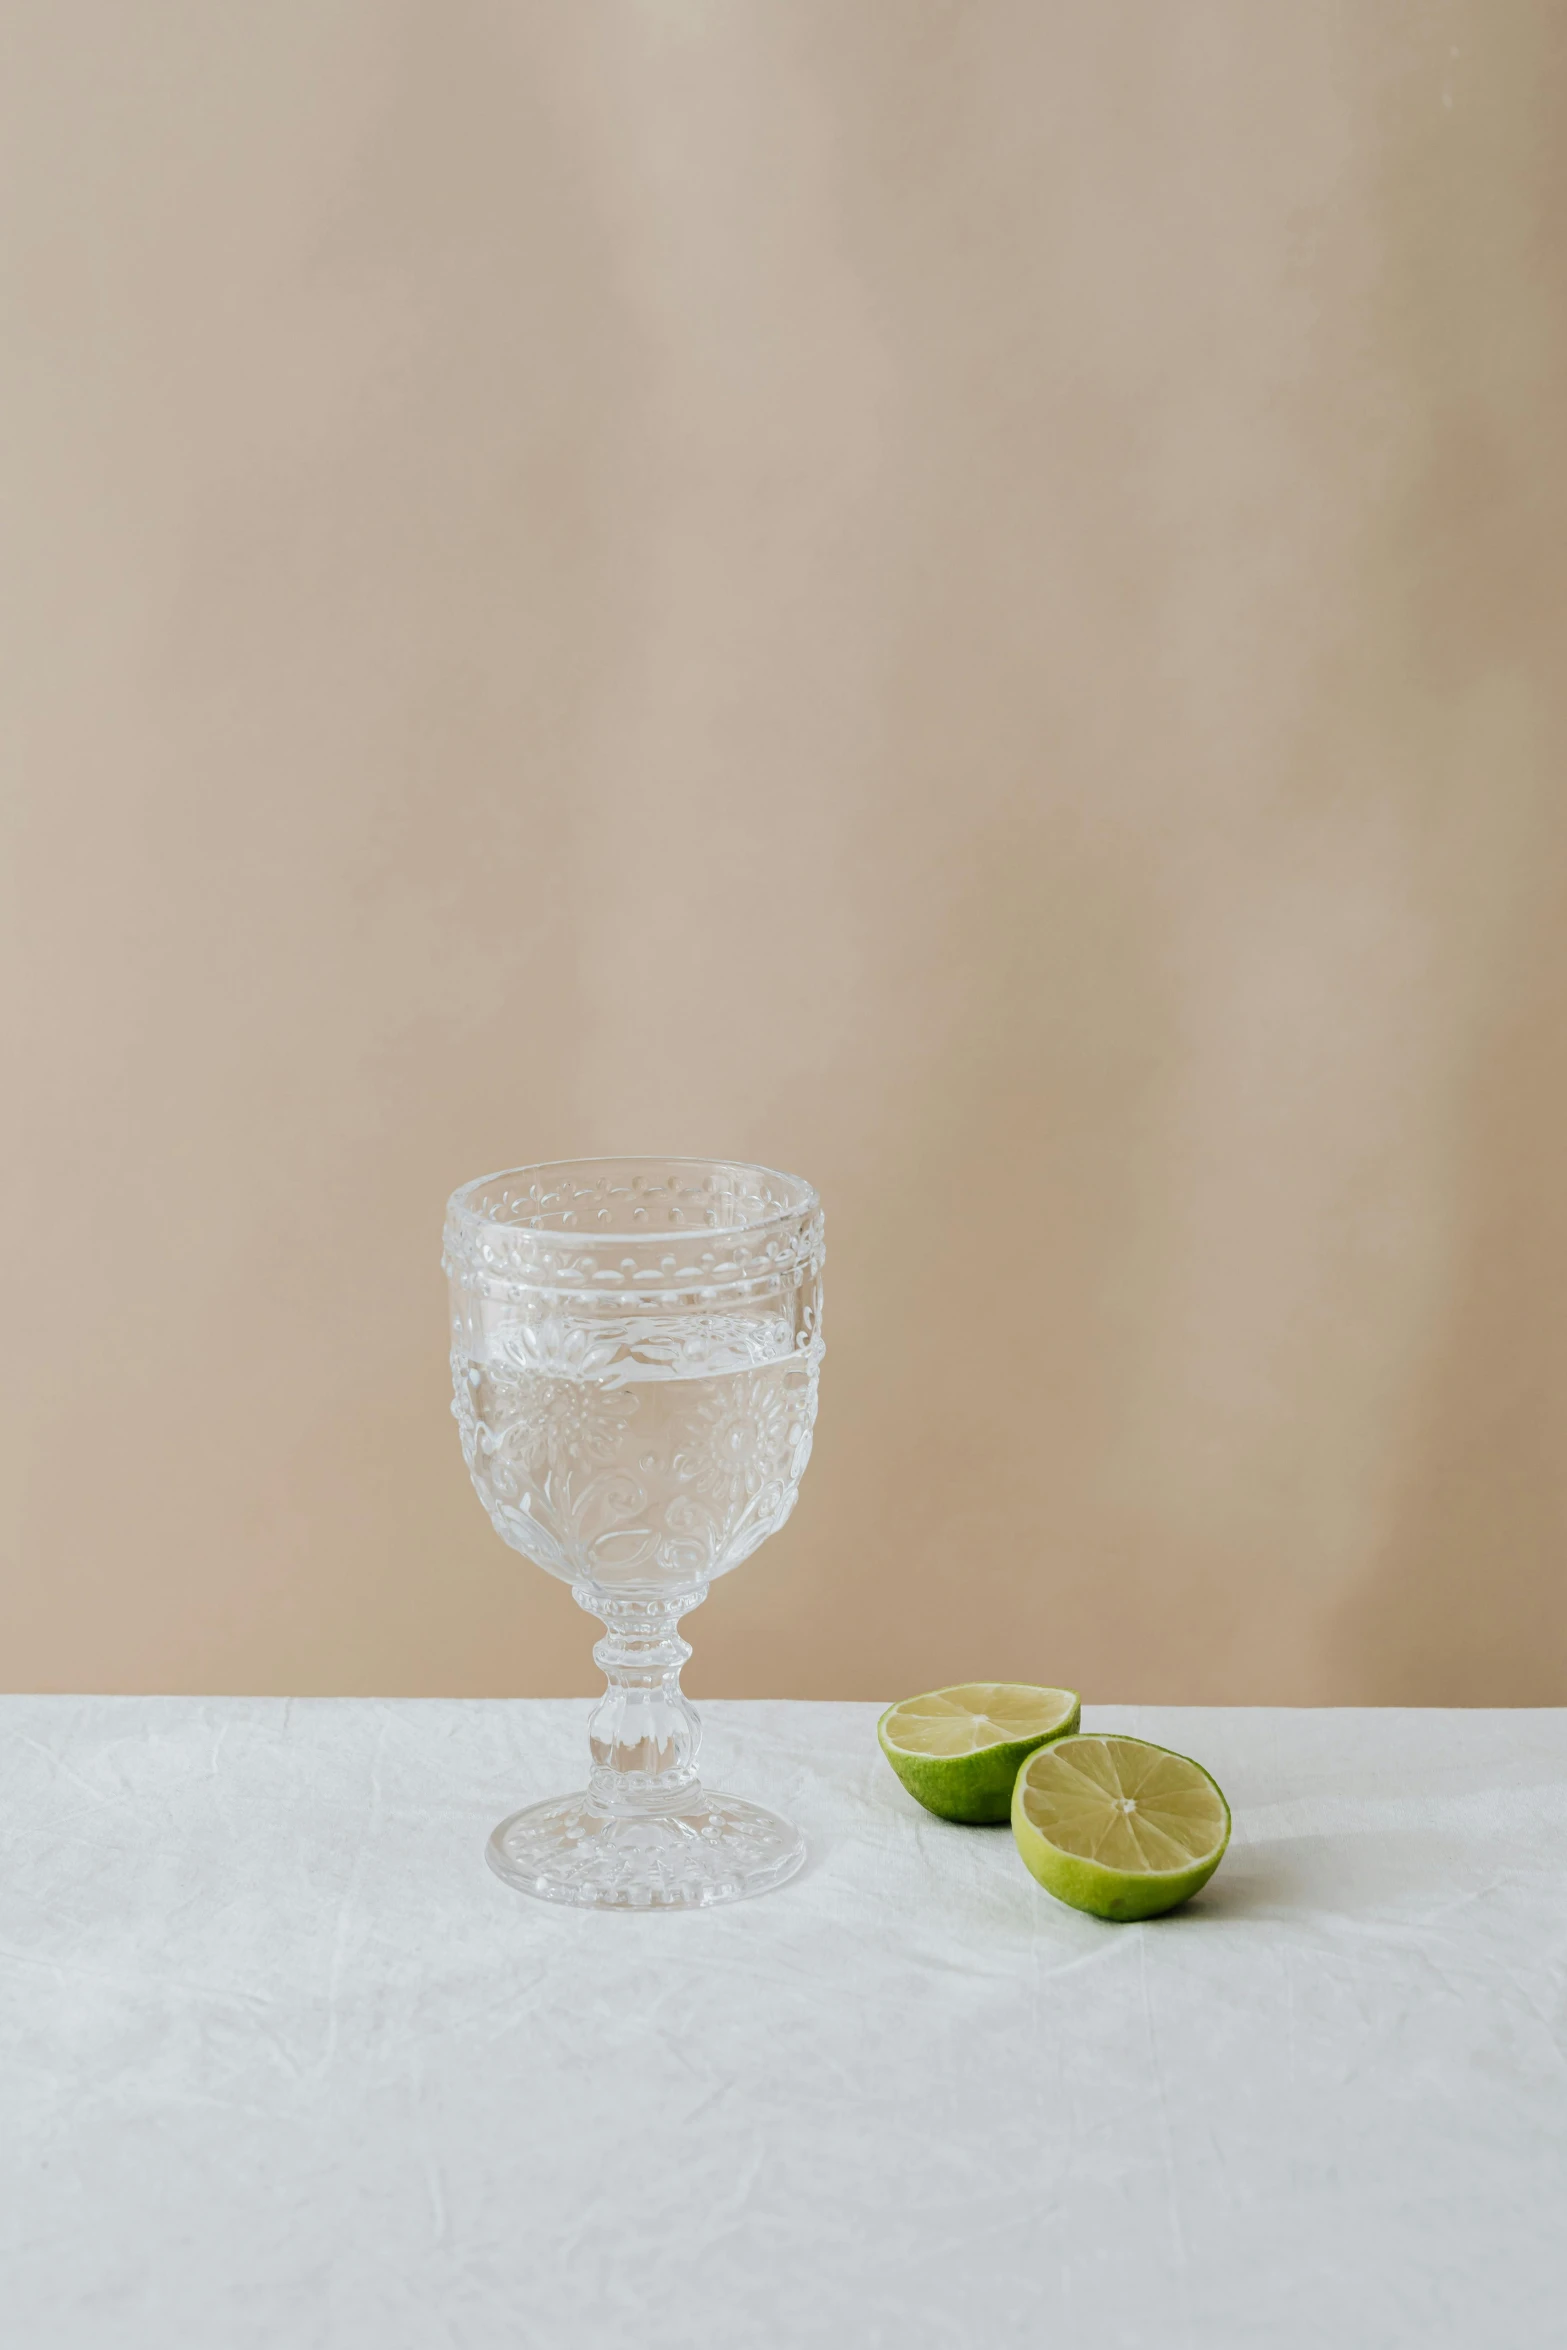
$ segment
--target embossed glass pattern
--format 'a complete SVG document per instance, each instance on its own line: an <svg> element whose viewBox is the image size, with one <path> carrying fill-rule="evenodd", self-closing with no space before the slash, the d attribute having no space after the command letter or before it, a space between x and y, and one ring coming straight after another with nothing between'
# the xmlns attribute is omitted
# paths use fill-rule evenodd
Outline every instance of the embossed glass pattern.
<svg viewBox="0 0 1567 2350"><path fill-rule="evenodd" d="M804 1856L799 1834L769 1811L703 1790L695 1770L700 1726L678 1678L690 1650L677 1629L682 1616L788 1518L810 1453L822 1351L823 1218L814 1192L800 1178L726 1161L628 1159L564 1162L481 1177L451 1198L443 1259L450 1283L454 1410L472 1480L498 1532L511 1547L566 1582L606 1629L594 1652L609 1685L591 1720L592 1770L585 1793L532 1807L501 1824L490 1841L490 1862L509 1882L544 1897L597 1907L698 1906L764 1890L791 1875Z"/></svg>

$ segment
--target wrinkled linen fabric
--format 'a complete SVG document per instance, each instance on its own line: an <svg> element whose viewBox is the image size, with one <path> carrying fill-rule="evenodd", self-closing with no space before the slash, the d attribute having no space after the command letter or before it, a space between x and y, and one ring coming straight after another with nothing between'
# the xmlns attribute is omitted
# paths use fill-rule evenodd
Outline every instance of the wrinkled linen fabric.
<svg viewBox="0 0 1567 2350"><path fill-rule="evenodd" d="M1235 1839L1217 1878L1188 1910L1142 1926L1105 1925L1056 1905L1025 1873L1006 1829L962 1830L921 1813L878 1756L869 1704L713 1703L704 1708L708 1783L776 1804L810 1837L805 1875L768 1898L704 1915L579 1914L520 1898L487 1873L481 1847L500 1814L584 1777L584 1703L26 1698L0 1702L7 1856L0 1893L0 2338L22 2350L539 2350L1086 2343L1102 2350L1472 2345L1560 2350L1567 2318L1567 1714L1088 1708L1085 1727L1127 1729L1198 1756L1230 1795Z"/></svg>

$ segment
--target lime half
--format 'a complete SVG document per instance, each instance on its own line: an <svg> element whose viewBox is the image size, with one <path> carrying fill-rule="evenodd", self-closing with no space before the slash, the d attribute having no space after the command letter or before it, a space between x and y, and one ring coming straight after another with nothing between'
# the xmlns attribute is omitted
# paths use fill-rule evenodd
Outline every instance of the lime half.
<svg viewBox="0 0 1567 2350"><path fill-rule="evenodd" d="M968 1823L998 1822L1008 1817L1020 1764L1045 1742L1076 1729L1080 1712L1077 1694L1062 1689L998 1683L972 1683L926 1693L890 1707L877 1724L880 1746L903 1785L926 1809L943 1818Z"/></svg>
<svg viewBox="0 0 1567 2350"><path fill-rule="evenodd" d="M1214 1874L1230 1837L1230 1812L1221 1791L1206 1770L1185 1757L1131 1736L1069 1736L1035 1753L1018 1773L1010 1812L1020 1854L1034 1877L1062 1902L1103 1918L1127 1921L1158 1915L1191 1897Z"/></svg>

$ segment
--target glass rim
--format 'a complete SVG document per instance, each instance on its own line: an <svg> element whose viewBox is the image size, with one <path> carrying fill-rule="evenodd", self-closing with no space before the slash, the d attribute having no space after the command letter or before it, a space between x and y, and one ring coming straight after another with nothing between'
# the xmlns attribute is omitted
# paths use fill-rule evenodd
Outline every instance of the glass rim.
<svg viewBox="0 0 1567 2350"><path fill-rule="evenodd" d="M533 1162L498 1169L467 1180L448 1196L447 1217L478 1230L500 1231L539 1241L594 1246L645 1246L654 1235L647 1226L625 1232L598 1227L549 1230L533 1224L506 1221L482 1214L471 1205L473 1196L492 1185L579 1169L590 1170L615 1166L678 1169L730 1169L792 1187L799 1195L792 1205L716 1228L727 1236L753 1236L808 1221L820 1211L820 1199L815 1187L799 1175L758 1162L701 1155L636 1153L610 1153ZM679 1227L692 1236L708 1227Z"/></svg>

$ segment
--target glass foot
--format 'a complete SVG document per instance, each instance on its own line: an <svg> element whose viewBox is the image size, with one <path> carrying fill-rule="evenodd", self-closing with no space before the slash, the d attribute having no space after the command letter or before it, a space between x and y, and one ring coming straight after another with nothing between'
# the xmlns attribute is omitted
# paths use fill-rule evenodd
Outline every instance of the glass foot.
<svg viewBox="0 0 1567 2350"><path fill-rule="evenodd" d="M748 1801L692 1787L676 1810L604 1812L585 1793L542 1802L510 1816L495 1829L486 1848L490 1867L510 1886L540 1898L578 1906L641 1910L708 1906L765 1892L785 1882L801 1867L806 1850L803 1837L781 1817Z"/></svg>

